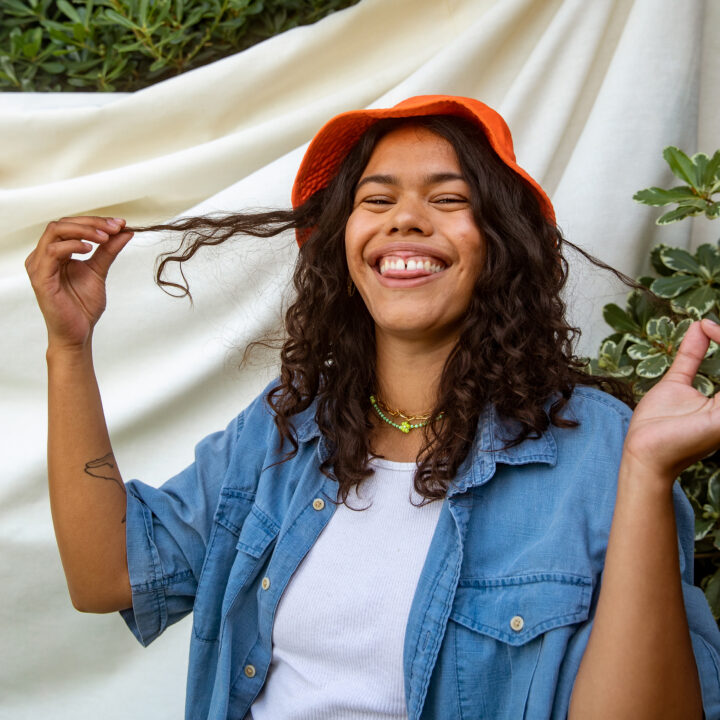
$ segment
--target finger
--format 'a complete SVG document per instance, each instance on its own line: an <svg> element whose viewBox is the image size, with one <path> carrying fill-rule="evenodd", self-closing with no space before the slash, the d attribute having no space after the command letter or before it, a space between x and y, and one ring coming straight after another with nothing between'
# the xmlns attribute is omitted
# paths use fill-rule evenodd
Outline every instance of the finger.
<svg viewBox="0 0 720 720"><path fill-rule="evenodd" d="M665 375L664 380L679 382L690 386L709 347L709 339L703 330L700 322L693 322L687 331L678 349L675 359Z"/></svg>
<svg viewBox="0 0 720 720"><path fill-rule="evenodd" d="M55 243L49 246L37 266L28 268L28 273L33 287L38 286L45 280L51 278L58 273L61 265L70 258L73 253L80 253L84 254L92 251L93 245L87 242L80 240L70 240L60 243Z"/></svg>
<svg viewBox="0 0 720 720"><path fill-rule="evenodd" d="M77 218L66 218L49 223L38 244L38 248L43 250L51 244L57 242L74 239L85 239L96 243L100 243L108 240L110 236L117 233L125 222L117 223L104 218L84 217Z"/></svg>
<svg viewBox="0 0 720 720"><path fill-rule="evenodd" d="M704 333L713 341L720 344L720 325L719 325L710 319L706 318L701 321L701 327Z"/></svg>
<svg viewBox="0 0 720 720"><path fill-rule="evenodd" d="M100 246L91 258L87 261L89 266L98 273L101 277L106 278L111 265L120 252L127 244L133 236L135 232L129 231L119 233Z"/></svg>
<svg viewBox="0 0 720 720"><path fill-rule="evenodd" d="M75 253L84 253L91 252L93 248L92 244L88 242L80 240L70 240L60 243L56 243L48 247L47 254L56 260L63 260L68 258Z"/></svg>

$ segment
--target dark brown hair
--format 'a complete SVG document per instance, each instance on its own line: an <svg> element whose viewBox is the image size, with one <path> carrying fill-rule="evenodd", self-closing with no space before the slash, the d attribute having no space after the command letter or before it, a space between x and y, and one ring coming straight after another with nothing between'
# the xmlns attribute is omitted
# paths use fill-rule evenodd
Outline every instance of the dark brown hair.
<svg viewBox="0 0 720 720"><path fill-rule="evenodd" d="M443 368L433 417L443 415L427 425L414 482L417 492L428 500L442 499L473 443L482 409L491 402L501 417L512 422L518 432L507 440L507 447L540 435L550 426L573 427L576 421L561 416L576 384L608 388L632 404L631 394L620 382L585 374L582 361L572 351L580 332L567 323L561 292L567 278L567 263L561 251L569 244L596 265L609 270L633 288L638 284L565 240L557 227L547 221L530 186L498 158L481 130L470 121L450 116L429 116L411 120L382 120L371 127L351 150L332 182L297 209L184 219L168 224L135 229L186 231L180 247L159 257L156 280L162 288L177 288L182 296L190 293L181 266L203 246L219 244L236 235L273 236L290 229L305 230L309 234L299 253L293 279L296 297L285 312L285 338L281 348L281 375L266 399L274 410L281 443L287 439L293 448L286 457L292 457L298 448L292 418L317 400L316 419L331 453L320 469L339 483L339 499L346 502L349 490L371 474L369 467L371 429L369 395L377 389L374 323L359 294L347 295L348 270L344 247L345 225L352 210L355 188L378 140L390 131L409 122L434 132L452 143L471 191L470 204L486 245L486 259L461 328L459 339ZM163 279L167 263L179 263L184 285Z"/></svg>

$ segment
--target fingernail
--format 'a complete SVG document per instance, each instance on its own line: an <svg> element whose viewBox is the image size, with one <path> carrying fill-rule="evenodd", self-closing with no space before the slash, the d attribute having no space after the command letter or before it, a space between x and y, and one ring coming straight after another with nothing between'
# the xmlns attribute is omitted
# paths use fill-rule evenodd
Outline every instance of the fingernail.
<svg viewBox="0 0 720 720"><path fill-rule="evenodd" d="M106 239L109 237L108 233L98 229L96 229L96 234L102 238Z"/></svg>
<svg viewBox="0 0 720 720"><path fill-rule="evenodd" d="M124 221L124 219L122 218L114 218L114 222L118 224L122 224Z"/></svg>

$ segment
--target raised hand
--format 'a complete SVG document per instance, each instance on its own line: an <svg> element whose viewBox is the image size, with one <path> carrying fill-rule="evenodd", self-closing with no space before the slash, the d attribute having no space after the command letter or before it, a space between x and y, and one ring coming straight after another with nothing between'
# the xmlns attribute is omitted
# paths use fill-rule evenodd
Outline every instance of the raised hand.
<svg viewBox="0 0 720 720"><path fill-rule="evenodd" d="M708 398L692 387L692 382L708 348L710 340L720 343L720 326L706 319L690 326L678 350L675 360L663 378L643 398L634 412L626 438L623 459L646 471L648 478L658 478L670 488L674 479L685 468L720 447L720 395Z"/></svg>
<svg viewBox="0 0 720 720"><path fill-rule="evenodd" d="M49 223L35 248L26 259L25 265L47 326L49 347L80 348L88 343L94 327L106 306L105 281L111 264L133 235L132 231L123 231L125 220L99 217L81 216L64 218ZM73 253L89 253L93 246L87 240L100 245L87 261L70 259Z"/></svg>

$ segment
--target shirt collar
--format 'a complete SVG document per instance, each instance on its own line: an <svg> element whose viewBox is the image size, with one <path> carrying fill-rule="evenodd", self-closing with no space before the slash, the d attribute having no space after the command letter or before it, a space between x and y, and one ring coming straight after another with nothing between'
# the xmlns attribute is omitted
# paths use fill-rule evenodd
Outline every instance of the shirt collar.
<svg viewBox="0 0 720 720"><path fill-rule="evenodd" d="M493 405L489 405L482 411L473 447L458 471L456 481L448 492L449 496L486 483L494 475L497 463L516 465L535 463L544 463L553 466L557 463L557 445L549 427L538 438L527 438L517 445L508 448L504 447L508 440L517 434L519 427L518 422L501 419ZM299 442L306 442L321 436L315 417L317 399L297 417L297 438Z"/></svg>

